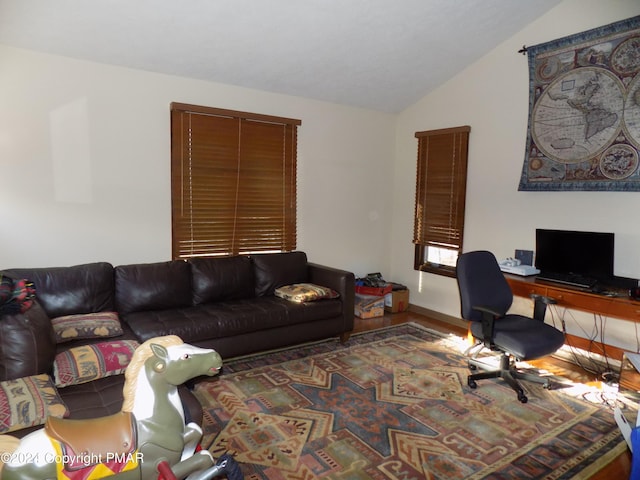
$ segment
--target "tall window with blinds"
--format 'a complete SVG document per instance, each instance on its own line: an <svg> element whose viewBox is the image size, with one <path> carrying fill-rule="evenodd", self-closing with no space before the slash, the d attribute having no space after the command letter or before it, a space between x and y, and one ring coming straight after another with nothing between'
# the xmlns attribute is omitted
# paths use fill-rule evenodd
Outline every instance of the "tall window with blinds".
<svg viewBox="0 0 640 480"><path fill-rule="evenodd" d="M414 269L455 277L455 267L458 256L462 249L465 207L469 126L419 132L415 134L418 141L417 175L414 232L415 255Z"/></svg>
<svg viewBox="0 0 640 480"><path fill-rule="evenodd" d="M296 249L296 189L297 127L301 124L299 120L213 108L173 103L171 109L172 251L173 259L201 256L214 256L269 252L290 251Z"/></svg>

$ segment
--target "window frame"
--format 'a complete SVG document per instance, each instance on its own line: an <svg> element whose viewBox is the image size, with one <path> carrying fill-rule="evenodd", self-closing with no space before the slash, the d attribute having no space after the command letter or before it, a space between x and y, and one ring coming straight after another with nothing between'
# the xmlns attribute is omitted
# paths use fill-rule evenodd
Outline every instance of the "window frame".
<svg viewBox="0 0 640 480"><path fill-rule="evenodd" d="M297 240L297 129L302 121L289 118L173 102L171 107L171 180L172 236L172 259L184 259L193 257L224 256L268 252L295 251Z"/></svg>
<svg viewBox="0 0 640 480"><path fill-rule="evenodd" d="M454 253L456 258L462 253L466 196L468 157L468 146L470 126L448 128L416 132L415 136L418 140L416 179L416 192L414 216L414 269L420 271L451 277L455 277L455 265L450 265L427 261L430 247Z"/></svg>

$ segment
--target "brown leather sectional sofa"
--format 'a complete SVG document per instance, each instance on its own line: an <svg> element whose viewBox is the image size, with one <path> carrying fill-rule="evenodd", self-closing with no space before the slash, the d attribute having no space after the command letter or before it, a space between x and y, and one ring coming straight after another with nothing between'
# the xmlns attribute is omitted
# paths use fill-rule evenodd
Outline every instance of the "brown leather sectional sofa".
<svg viewBox="0 0 640 480"><path fill-rule="evenodd" d="M43 373L51 373L55 353L86 343L95 343L104 339L78 340L56 344L50 319L66 315L111 311L118 312L124 333L120 338L142 341L161 335L176 334L187 343L217 350L223 359L309 341L338 336L345 342L353 328L354 304L354 276L351 272L310 263L304 251L218 258L196 258L191 260L116 266L103 262L68 267L7 269L3 272L14 278L27 278L35 284L37 301L26 313L5 315L0 320L0 381ZM73 418L90 418L118 412L121 406L123 374L57 389ZM274 289L280 286L308 282L328 287L340 293L338 298L305 303L294 303L274 296ZM202 414L198 402L185 388L181 392L189 418L200 423Z"/></svg>

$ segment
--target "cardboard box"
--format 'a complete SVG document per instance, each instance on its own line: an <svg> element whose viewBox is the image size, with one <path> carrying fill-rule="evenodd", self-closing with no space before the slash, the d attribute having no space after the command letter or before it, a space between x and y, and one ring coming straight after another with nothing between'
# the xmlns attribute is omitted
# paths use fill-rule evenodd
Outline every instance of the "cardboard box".
<svg viewBox="0 0 640 480"><path fill-rule="evenodd" d="M399 290L393 291L385 296L385 305L384 307L385 311L392 313L404 312L408 309L409 301L409 289Z"/></svg>
<svg viewBox="0 0 640 480"><path fill-rule="evenodd" d="M392 291L392 284L388 284L383 287L377 287L361 286L355 285L355 292L359 294L374 296L384 296Z"/></svg>
<svg viewBox="0 0 640 480"><path fill-rule="evenodd" d="M364 319L371 318L380 317L384 315L384 307L385 297L379 296L365 295L357 293L355 295L355 315L360 318Z"/></svg>

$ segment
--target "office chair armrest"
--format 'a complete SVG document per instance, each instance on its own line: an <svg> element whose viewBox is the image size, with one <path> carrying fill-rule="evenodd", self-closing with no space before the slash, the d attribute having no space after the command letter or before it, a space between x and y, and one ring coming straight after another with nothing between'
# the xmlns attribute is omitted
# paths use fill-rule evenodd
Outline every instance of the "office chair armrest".
<svg viewBox="0 0 640 480"><path fill-rule="evenodd" d="M533 318L540 321L544 321L547 306L558 303L554 298L541 295L533 293L529 296L534 302L534 309Z"/></svg>
<svg viewBox="0 0 640 480"><path fill-rule="evenodd" d="M504 312L500 312L492 308L485 306L474 306L472 309L482 313L482 321L483 343L488 349L494 350L495 348L493 341L494 324L496 319L502 318L504 316Z"/></svg>

